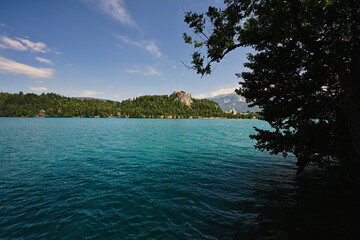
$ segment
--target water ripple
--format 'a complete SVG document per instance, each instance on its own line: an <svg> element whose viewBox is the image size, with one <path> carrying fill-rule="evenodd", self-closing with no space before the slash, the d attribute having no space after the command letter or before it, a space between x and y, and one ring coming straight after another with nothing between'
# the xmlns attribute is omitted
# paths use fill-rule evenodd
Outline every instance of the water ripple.
<svg viewBox="0 0 360 240"><path fill-rule="evenodd" d="M296 169L293 158L284 159L254 150L252 141L247 136L253 132L252 126L267 127L263 122L250 120L239 121L225 120L197 120L83 119L34 119L2 118L0 124L0 239L193 239L263 239L293 239L294 233L304 236L304 227L301 220L293 221L294 216L303 216L298 209L305 199L295 176Z"/></svg>

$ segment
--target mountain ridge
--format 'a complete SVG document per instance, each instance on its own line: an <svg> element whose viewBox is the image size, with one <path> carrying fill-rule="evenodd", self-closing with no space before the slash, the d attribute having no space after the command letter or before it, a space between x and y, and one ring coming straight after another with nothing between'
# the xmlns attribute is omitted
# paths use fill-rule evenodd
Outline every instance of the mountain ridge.
<svg viewBox="0 0 360 240"><path fill-rule="evenodd" d="M262 110L257 106L251 107L247 106L251 104L252 103L246 103L246 99L239 95L234 92L235 93L223 94L217 96L206 98L207 99L215 102L219 104L223 111L238 113L253 112L259 112Z"/></svg>

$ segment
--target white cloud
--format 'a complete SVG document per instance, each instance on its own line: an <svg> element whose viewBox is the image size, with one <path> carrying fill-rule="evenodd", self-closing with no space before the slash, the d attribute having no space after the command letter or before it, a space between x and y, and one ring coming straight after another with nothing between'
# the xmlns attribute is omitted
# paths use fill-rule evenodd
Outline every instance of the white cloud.
<svg viewBox="0 0 360 240"><path fill-rule="evenodd" d="M145 40L141 41L134 41L124 36L119 35L115 35L116 37L124 43L131 46L137 47L143 49L147 51L155 57L157 58L161 58L162 56L162 54L154 41L149 41Z"/></svg>
<svg viewBox="0 0 360 240"><path fill-rule="evenodd" d="M87 4L92 5L93 5L97 7L120 23L128 26L136 28L137 26L136 22L132 19L130 15L127 11L125 7L124 0L83 0L81 1Z"/></svg>
<svg viewBox="0 0 360 240"><path fill-rule="evenodd" d="M36 42L31 42L30 40L22 38L16 38L29 48L30 51L45 53L47 51L48 51L46 44L45 44L41 42L35 43Z"/></svg>
<svg viewBox="0 0 360 240"><path fill-rule="evenodd" d="M100 1L102 9L102 10L113 17L114 18L121 23L127 25L131 27L135 27L137 26L135 22L132 20L130 16L127 12L124 6L124 1L122 0L102 0Z"/></svg>
<svg viewBox="0 0 360 240"><path fill-rule="evenodd" d="M148 76L159 76L163 75L163 74L157 71L153 68L151 67L147 67L147 71L141 71L136 69L132 69L126 70L126 72L132 74L132 73L136 73Z"/></svg>
<svg viewBox="0 0 360 240"><path fill-rule="evenodd" d="M26 51L29 50L35 52L39 52L44 53L48 51L46 44L45 44L41 42L36 43L29 40L28 39L20 38L13 39L6 36L0 35L0 48L5 48L22 51Z"/></svg>
<svg viewBox="0 0 360 240"><path fill-rule="evenodd" d="M138 42L131 40L128 38L127 37L115 34L116 37L126 44L138 47L143 47L143 44L140 42Z"/></svg>
<svg viewBox="0 0 360 240"><path fill-rule="evenodd" d="M128 73L141 73L141 71L139 70L138 70L129 69L125 71Z"/></svg>
<svg viewBox="0 0 360 240"><path fill-rule="evenodd" d="M22 51L26 51L27 49L27 47L22 44L22 43L18 41L5 36L0 36L0 48L7 48Z"/></svg>
<svg viewBox="0 0 360 240"><path fill-rule="evenodd" d="M162 55L158 48L155 44L154 42L150 42L147 44L145 44L145 49L153 55L157 57L157 58L161 58Z"/></svg>
<svg viewBox="0 0 360 240"><path fill-rule="evenodd" d="M97 95L104 95L104 93L102 92L95 91L89 90L85 90L80 93L80 97L93 97Z"/></svg>
<svg viewBox="0 0 360 240"><path fill-rule="evenodd" d="M35 59L40 62L48 64L51 64L49 65L53 64L51 60L39 57L36 57Z"/></svg>
<svg viewBox="0 0 360 240"><path fill-rule="evenodd" d="M55 72L55 70L50 68L38 68L27 65L13 61L13 60L5 58L0 56L0 73L4 74L25 75L31 78L52 78Z"/></svg>
<svg viewBox="0 0 360 240"><path fill-rule="evenodd" d="M233 88L228 88L220 89L216 91L214 91L210 93L205 93L194 95L194 98L200 98L198 99L213 97L224 94L227 94L235 92L235 89L239 88L237 87L231 87Z"/></svg>
<svg viewBox="0 0 360 240"><path fill-rule="evenodd" d="M44 87L29 87L29 89L35 91L39 92L43 92L48 90L48 88Z"/></svg>
<svg viewBox="0 0 360 240"><path fill-rule="evenodd" d="M0 22L0 26L3 27L7 27L7 25L5 24Z"/></svg>
<svg viewBox="0 0 360 240"><path fill-rule="evenodd" d="M44 81L40 80L34 80L35 83L44 83Z"/></svg>
<svg viewBox="0 0 360 240"><path fill-rule="evenodd" d="M148 71L144 72L143 71L143 75L154 76L160 76L163 74L158 72L153 68L152 67L148 67Z"/></svg>

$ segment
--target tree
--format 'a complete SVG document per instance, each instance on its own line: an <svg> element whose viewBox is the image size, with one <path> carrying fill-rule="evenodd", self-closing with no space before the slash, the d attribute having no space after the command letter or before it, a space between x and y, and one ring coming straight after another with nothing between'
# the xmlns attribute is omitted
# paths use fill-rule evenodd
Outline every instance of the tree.
<svg viewBox="0 0 360 240"><path fill-rule="evenodd" d="M337 164L353 168L360 165L360 59L360 0L321 0L317 1L295 0L224 0L225 10L209 6L207 13L186 12L185 21L196 35L196 39L184 32L185 43L193 44L195 51L192 57L192 68L202 75L210 74L212 65L221 61L226 54L240 47L253 47L255 54L248 54L248 62L244 65L251 71L235 74L241 79L240 86L236 91L250 102L262 108L262 118L271 124L274 130L256 129L257 134L249 137L257 140L256 148L269 151L273 154L281 153L285 156L292 152L297 158L300 171L309 163L315 163L322 167Z"/></svg>

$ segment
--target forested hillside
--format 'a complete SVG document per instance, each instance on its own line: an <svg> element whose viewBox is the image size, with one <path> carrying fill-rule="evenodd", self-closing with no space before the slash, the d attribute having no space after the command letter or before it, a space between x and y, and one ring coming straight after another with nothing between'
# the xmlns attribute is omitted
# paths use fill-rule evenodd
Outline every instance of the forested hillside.
<svg viewBox="0 0 360 240"><path fill-rule="evenodd" d="M143 96L119 102L113 101L106 101L95 99L79 99L66 97L52 93L37 95L32 93L24 94L21 92L15 94L7 93L0 93L0 117L31 117L38 116L40 110L45 110L45 117L111 117L134 118L187 118L191 117L195 118L200 117L241 117L233 115L224 114L219 105L213 101L204 99L193 99L191 106L187 106L176 100L175 96L161 95ZM252 115L245 118L254 117Z"/></svg>

